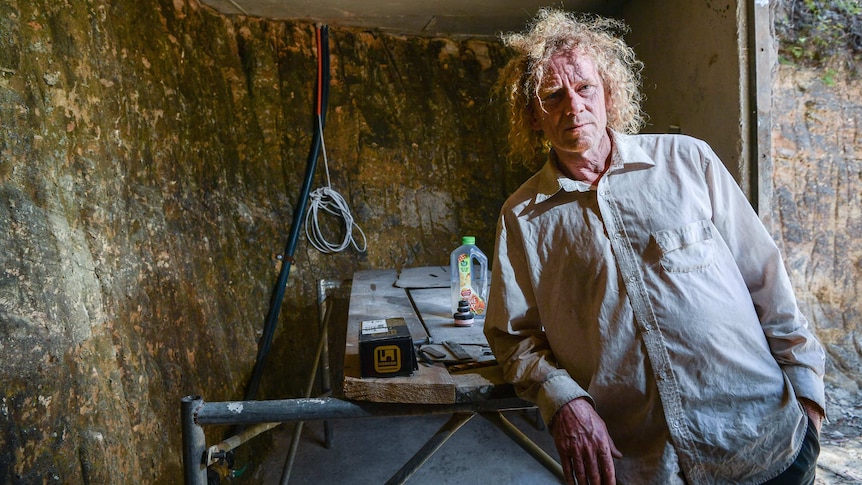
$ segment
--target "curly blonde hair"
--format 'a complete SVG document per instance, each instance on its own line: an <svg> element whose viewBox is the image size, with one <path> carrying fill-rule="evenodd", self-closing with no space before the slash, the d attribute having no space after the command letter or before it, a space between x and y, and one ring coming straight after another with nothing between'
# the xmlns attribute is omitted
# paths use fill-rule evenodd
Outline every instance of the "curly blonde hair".
<svg viewBox="0 0 862 485"><path fill-rule="evenodd" d="M541 134L531 128L532 112L532 101L538 98L538 91L544 78L548 61L558 52L576 50L594 60L609 100L607 107L608 126L616 131L635 134L643 127L646 117L641 108L641 72L643 65L636 57L634 51L618 36L627 32L627 27L622 21L596 16L580 15L547 8L539 11L526 33L511 33L503 35L503 43L514 51L514 56L502 70L495 90L509 102L510 126L508 136L509 160L513 163L521 163L531 169L538 168L550 147Z"/></svg>

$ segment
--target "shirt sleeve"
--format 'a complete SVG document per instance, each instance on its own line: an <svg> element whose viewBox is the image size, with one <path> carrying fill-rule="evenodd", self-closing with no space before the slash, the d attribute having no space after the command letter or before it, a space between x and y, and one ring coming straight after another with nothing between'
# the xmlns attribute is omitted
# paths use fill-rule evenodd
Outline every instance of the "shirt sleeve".
<svg viewBox="0 0 862 485"><path fill-rule="evenodd" d="M502 369L506 381L512 383L518 396L537 405L545 422L549 423L559 408L577 397L589 397L587 392L571 378L567 371L558 367L543 329L532 289L530 269L524 254L523 239L518 235L516 225L512 225L513 234L509 234L505 216L502 216L498 225L495 253L484 333Z"/></svg>
<svg viewBox="0 0 862 485"><path fill-rule="evenodd" d="M791 282L784 265L779 249L735 181L712 150L705 146L706 177L712 193L713 222L720 232L734 257L751 296L772 354L792 384L797 396L810 399L825 409L825 394L823 380L825 368L825 351L809 327L808 321L799 310Z"/></svg>

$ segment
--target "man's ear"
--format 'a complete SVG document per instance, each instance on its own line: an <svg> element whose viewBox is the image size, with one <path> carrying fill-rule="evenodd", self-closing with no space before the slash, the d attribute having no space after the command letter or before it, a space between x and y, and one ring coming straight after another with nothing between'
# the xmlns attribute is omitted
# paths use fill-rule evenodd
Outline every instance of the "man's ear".
<svg viewBox="0 0 862 485"><path fill-rule="evenodd" d="M535 102L530 105L529 109L530 121L530 127L535 131L542 131L541 123L537 115L537 111L540 111L541 108L536 106Z"/></svg>

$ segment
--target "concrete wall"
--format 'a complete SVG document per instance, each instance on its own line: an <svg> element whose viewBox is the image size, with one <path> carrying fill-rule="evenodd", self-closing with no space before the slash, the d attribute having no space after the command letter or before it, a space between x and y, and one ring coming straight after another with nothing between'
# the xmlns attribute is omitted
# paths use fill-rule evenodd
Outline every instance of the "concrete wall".
<svg viewBox="0 0 862 485"><path fill-rule="evenodd" d="M644 77L645 109L650 116L649 125L643 132L666 133L675 125L682 133L706 140L713 148L743 187L747 190L749 173L744 145L746 117L745 59L743 50L745 34L743 21L745 5L735 0L694 1L682 0L634 1L627 3L622 15L632 30L626 38L645 64Z"/></svg>

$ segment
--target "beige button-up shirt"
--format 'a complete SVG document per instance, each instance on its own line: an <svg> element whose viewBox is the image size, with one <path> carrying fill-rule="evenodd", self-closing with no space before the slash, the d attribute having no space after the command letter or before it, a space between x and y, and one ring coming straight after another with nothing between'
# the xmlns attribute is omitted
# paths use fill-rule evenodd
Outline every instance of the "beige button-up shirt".
<svg viewBox="0 0 862 485"><path fill-rule="evenodd" d="M611 132L614 144L611 166L595 187L566 177L557 169L554 157L505 202L500 216L485 332L506 376L522 397L537 403L547 423L561 406L577 397L589 397L624 457L614 462L619 483L631 484L712 483L758 483L778 475L794 460L804 437L807 419L796 398L805 397L824 407L824 352L798 307L778 249L732 177L707 143L682 135L624 135Z"/></svg>

